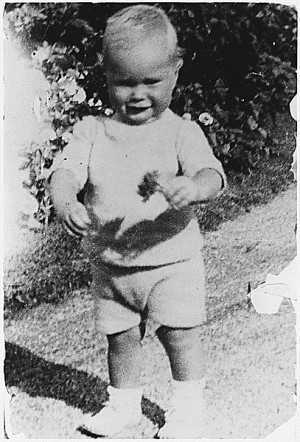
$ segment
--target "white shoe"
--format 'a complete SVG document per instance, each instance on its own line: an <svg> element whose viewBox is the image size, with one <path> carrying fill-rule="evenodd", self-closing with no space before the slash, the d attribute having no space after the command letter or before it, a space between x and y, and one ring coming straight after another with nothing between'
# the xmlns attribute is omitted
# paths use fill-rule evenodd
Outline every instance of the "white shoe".
<svg viewBox="0 0 300 442"><path fill-rule="evenodd" d="M128 402L114 397L114 395L110 395L108 400L105 405L100 411L100 412L86 420L82 426L83 429L93 434L100 436L112 437L126 428L139 423L142 417L141 403L136 401ZM108 391L112 387L108 387Z"/></svg>
<svg viewBox="0 0 300 442"><path fill-rule="evenodd" d="M206 380L203 378L198 380L184 381L173 381L173 395L170 406L170 410L165 415L165 424L159 431L157 435L159 439L198 439L204 437L205 425L205 412L204 391Z"/></svg>
<svg viewBox="0 0 300 442"><path fill-rule="evenodd" d="M185 410L182 414L174 410L168 411L165 416L165 422L164 426L160 429L157 435L159 439L199 439L203 437L204 424L201 416L187 416Z"/></svg>

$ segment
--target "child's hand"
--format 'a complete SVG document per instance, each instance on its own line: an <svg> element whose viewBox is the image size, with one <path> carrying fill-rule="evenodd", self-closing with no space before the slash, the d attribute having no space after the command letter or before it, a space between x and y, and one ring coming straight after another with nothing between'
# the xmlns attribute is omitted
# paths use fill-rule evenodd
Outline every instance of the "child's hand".
<svg viewBox="0 0 300 442"><path fill-rule="evenodd" d="M64 226L68 232L68 233L72 235L80 238L87 234L87 230L91 222L88 215L87 211L84 205L77 201L70 203L65 203L64 208L58 211L58 213L63 222Z"/></svg>
<svg viewBox="0 0 300 442"><path fill-rule="evenodd" d="M164 195L168 202L176 209L180 209L198 200L198 187L194 181L188 177L182 176L170 177L161 177L158 179L159 189Z"/></svg>

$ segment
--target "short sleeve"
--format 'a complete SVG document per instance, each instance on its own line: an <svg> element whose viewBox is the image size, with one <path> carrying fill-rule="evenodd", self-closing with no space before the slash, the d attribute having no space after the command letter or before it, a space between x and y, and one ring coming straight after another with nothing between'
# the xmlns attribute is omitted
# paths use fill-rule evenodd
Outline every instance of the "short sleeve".
<svg viewBox="0 0 300 442"><path fill-rule="evenodd" d="M88 178L88 168L91 149L96 138L97 124L97 120L92 116L84 117L84 118L73 126L73 133L68 143L60 154L56 157L50 170L51 175L56 169L66 169L72 171L80 185L80 189L82 190Z"/></svg>
<svg viewBox="0 0 300 442"><path fill-rule="evenodd" d="M185 175L189 177L193 177L201 170L207 168L213 169L220 173L223 180L223 189L226 185L226 177L221 162L215 157L213 152L204 133L197 123L189 121L182 120L182 125L179 133L177 149L178 160L183 173Z"/></svg>

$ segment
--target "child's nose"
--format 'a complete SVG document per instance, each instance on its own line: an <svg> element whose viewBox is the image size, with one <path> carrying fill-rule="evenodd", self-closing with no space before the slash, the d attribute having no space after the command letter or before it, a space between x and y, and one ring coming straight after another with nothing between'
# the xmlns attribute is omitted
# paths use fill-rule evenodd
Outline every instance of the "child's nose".
<svg viewBox="0 0 300 442"><path fill-rule="evenodd" d="M145 87L146 86L141 84L134 87L131 94L133 99L136 100L141 100L145 98L147 94L147 88Z"/></svg>

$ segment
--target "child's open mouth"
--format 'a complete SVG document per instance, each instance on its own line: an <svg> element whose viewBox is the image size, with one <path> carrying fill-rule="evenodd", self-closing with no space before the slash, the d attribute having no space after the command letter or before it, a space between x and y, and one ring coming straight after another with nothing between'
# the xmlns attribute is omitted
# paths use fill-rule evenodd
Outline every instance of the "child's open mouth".
<svg viewBox="0 0 300 442"><path fill-rule="evenodd" d="M131 115L138 115L148 110L151 107L147 106L142 107L140 106L127 106L127 112Z"/></svg>

